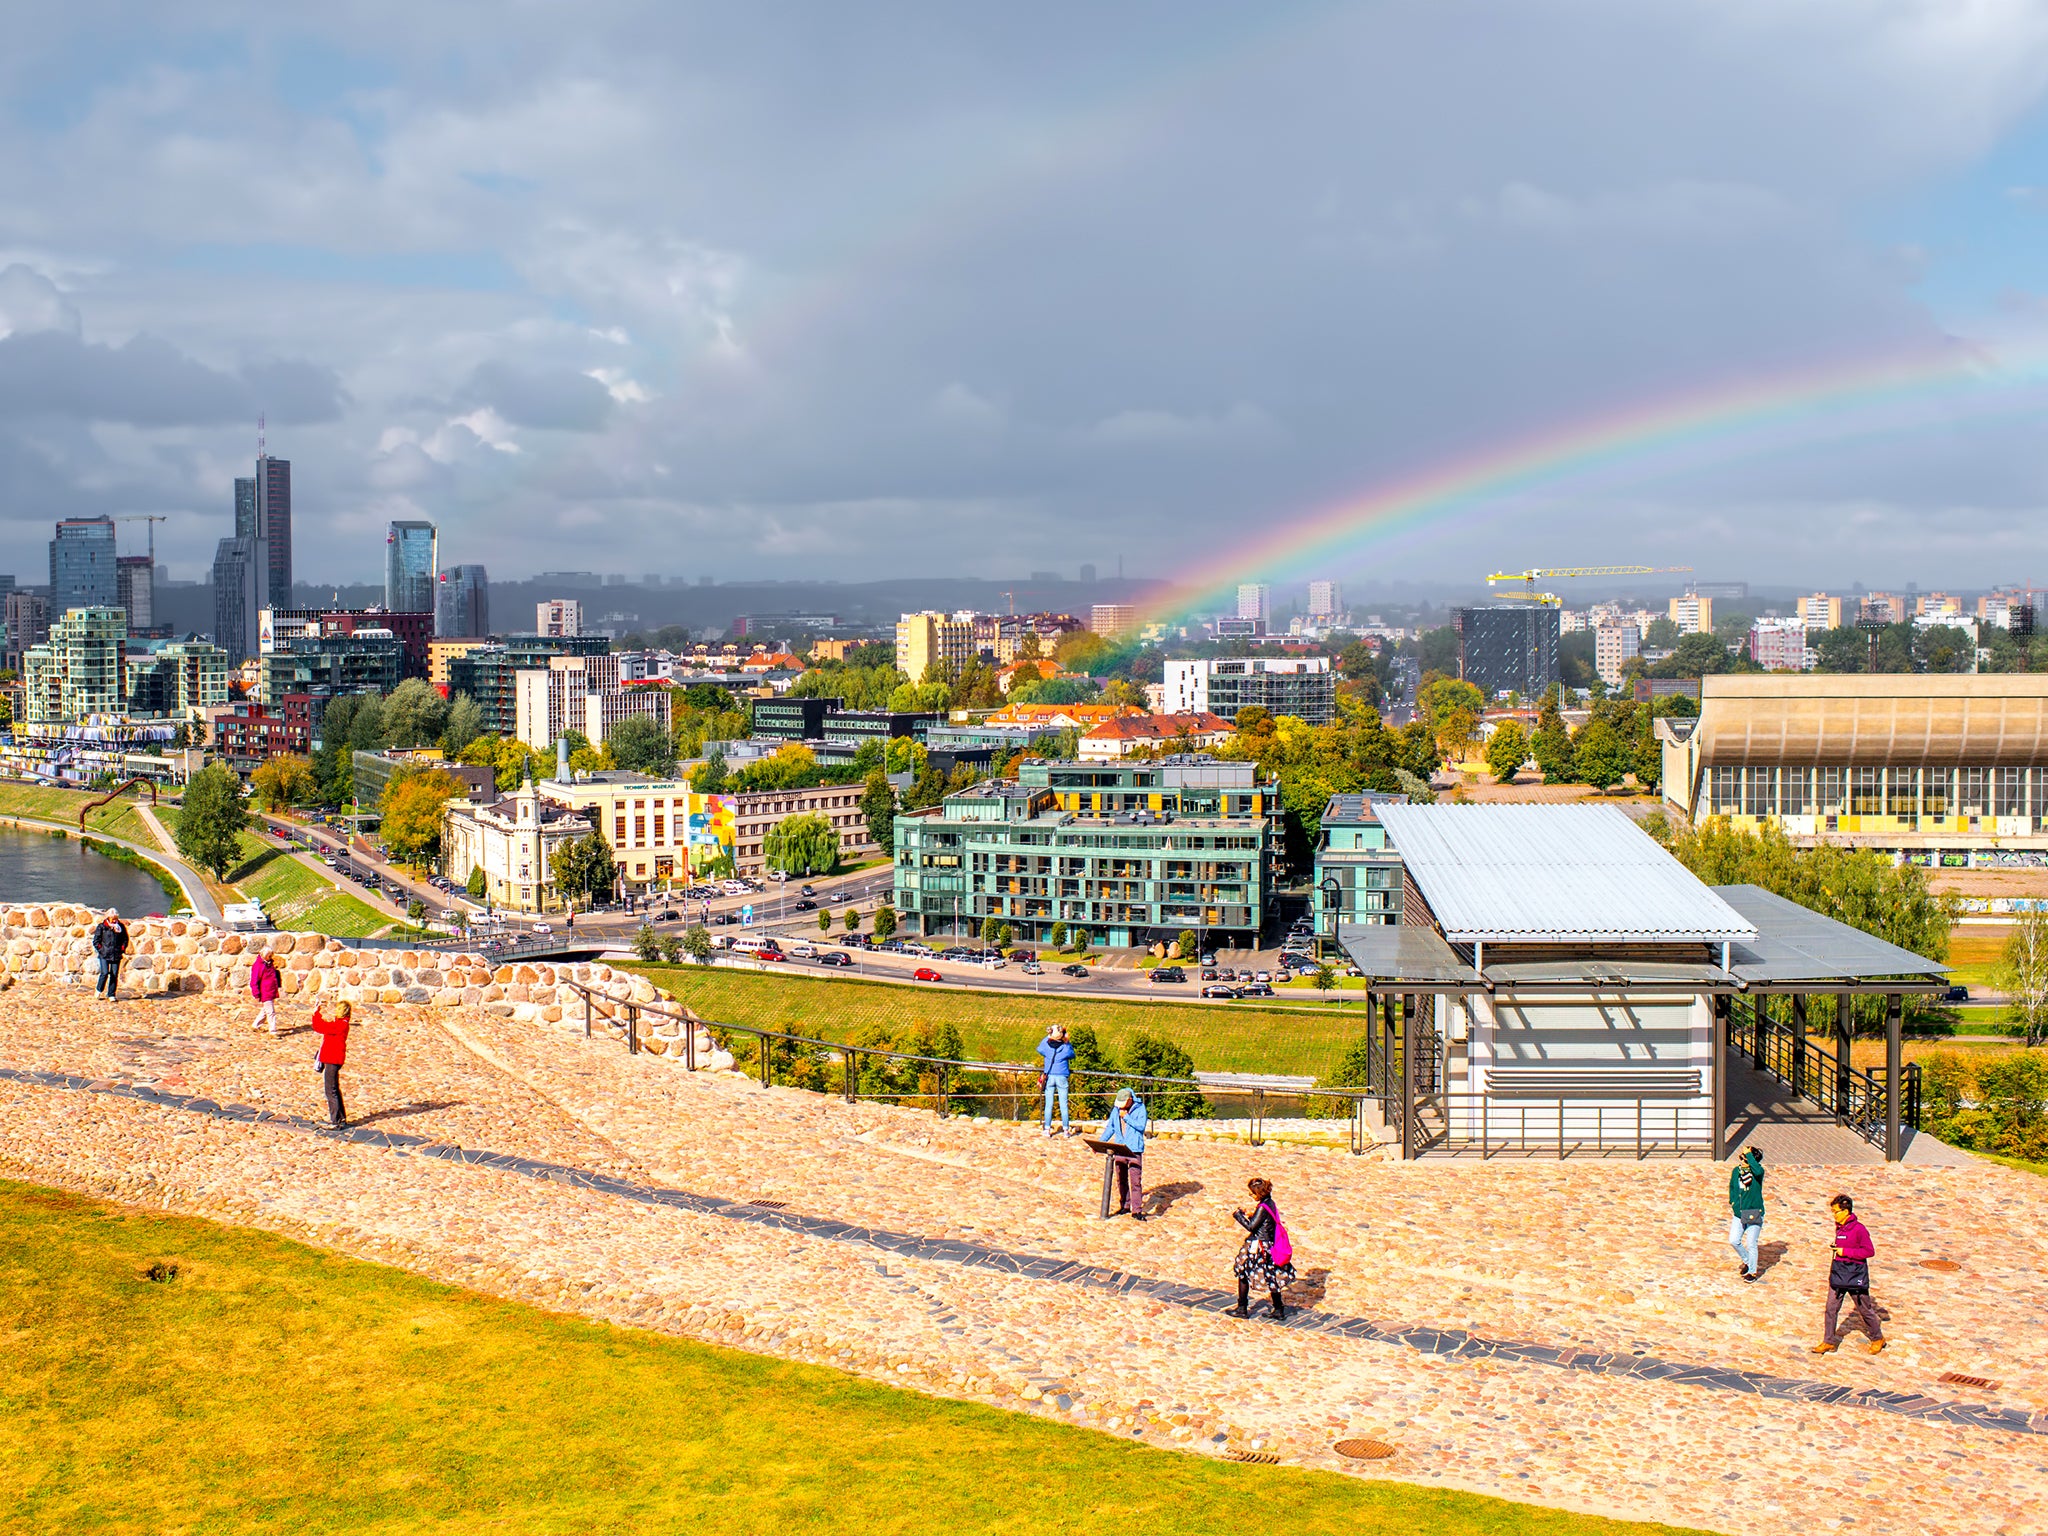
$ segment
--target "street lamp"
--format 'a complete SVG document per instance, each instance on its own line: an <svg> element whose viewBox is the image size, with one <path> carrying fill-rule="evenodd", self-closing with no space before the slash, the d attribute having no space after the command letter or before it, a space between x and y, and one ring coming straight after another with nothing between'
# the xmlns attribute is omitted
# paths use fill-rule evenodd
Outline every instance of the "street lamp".
<svg viewBox="0 0 2048 1536"><path fill-rule="evenodd" d="M1325 911L1330 917L1330 937L1333 942L1336 936L1337 924L1336 917L1339 912L1342 898L1342 886L1332 871L1321 883L1320 888L1324 896Z"/></svg>

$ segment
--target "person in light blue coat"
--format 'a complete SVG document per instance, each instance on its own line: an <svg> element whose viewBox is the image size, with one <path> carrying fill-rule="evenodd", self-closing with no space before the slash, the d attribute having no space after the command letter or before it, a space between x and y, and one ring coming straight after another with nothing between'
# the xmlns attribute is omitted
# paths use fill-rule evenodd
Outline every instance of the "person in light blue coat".
<svg viewBox="0 0 2048 1536"><path fill-rule="evenodd" d="M1057 1096L1062 1134L1073 1136L1069 1113L1069 1092L1072 1060L1076 1051L1063 1025L1054 1024L1037 1048L1043 1064L1041 1078L1044 1095L1043 1128L1045 1137L1053 1137L1052 1118L1054 1101Z"/></svg>
<svg viewBox="0 0 2048 1536"><path fill-rule="evenodd" d="M1116 1144L1124 1150L1112 1155L1112 1167L1118 1182L1119 1201L1136 1220L1143 1221L1142 1163L1148 1117L1145 1105L1128 1086L1118 1090L1113 1108L1104 1125L1101 1139Z"/></svg>

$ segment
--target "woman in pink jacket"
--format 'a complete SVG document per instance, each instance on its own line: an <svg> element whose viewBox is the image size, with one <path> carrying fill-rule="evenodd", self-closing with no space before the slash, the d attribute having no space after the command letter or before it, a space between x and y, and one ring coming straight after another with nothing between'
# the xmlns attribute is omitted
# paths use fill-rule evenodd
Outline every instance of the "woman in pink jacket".
<svg viewBox="0 0 2048 1536"><path fill-rule="evenodd" d="M278 1035L275 1004L281 990L281 976L274 963L267 954L259 953L252 963L250 974L250 991L260 1004L251 1028L261 1030L267 1024L273 1039Z"/></svg>

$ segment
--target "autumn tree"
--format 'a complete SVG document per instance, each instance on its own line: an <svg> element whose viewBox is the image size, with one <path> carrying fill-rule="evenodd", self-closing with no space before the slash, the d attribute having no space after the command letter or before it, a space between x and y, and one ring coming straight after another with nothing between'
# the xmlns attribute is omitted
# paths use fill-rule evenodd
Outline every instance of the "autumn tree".
<svg viewBox="0 0 2048 1536"><path fill-rule="evenodd" d="M438 857L443 823L443 809L447 802L467 793L463 781L444 769L436 768L394 775L380 796L381 838L393 858L416 869L428 866Z"/></svg>
<svg viewBox="0 0 2048 1536"><path fill-rule="evenodd" d="M274 812L291 806L307 804L319 798L320 786L310 757L281 753L260 764L251 776L251 784L257 798L266 811Z"/></svg>

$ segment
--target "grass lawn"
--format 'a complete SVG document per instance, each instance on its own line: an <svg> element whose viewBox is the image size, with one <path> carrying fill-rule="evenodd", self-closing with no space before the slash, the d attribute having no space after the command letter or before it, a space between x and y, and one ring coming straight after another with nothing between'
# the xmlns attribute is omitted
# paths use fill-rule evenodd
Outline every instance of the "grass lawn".
<svg viewBox="0 0 2048 1536"><path fill-rule="evenodd" d="M2003 926L1964 923L1956 925L1951 934L1948 963L1952 971L1951 982L1975 988L1995 988L1997 971L2010 931Z"/></svg>
<svg viewBox="0 0 2048 1536"><path fill-rule="evenodd" d="M376 934L391 926L393 920L353 895L343 891L295 859L273 851L253 876L244 876L240 887L247 896L263 903L265 912L278 929L309 930L340 938L360 938Z"/></svg>
<svg viewBox="0 0 2048 1536"><path fill-rule="evenodd" d="M100 793L64 789L13 782L0 782L0 815L15 815L40 818L76 828L79 809ZM133 811L134 800L125 797L89 813L87 828L129 838L149 847L155 842L142 828Z"/></svg>
<svg viewBox="0 0 2048 1536"><path fill-rule="evenodd" d="M894 1032L949 1021L959 1029L969 1058L1029 1062L1051 1022L1089 1025L1120 1057L1129 1036L1143 1031L1172 1040L1187 1049L1197 1069L1321 1076L1365 1030L1363 1011L1264 1008L1237 1004L1211 1006L981 992L951 985L925 987L799 975L786 977L736 970L634 965L708 1020L781 1029L834 1041L848 1039L865 1026L880 1025Z"/></svg>
<svg viewBox="0 0 2048 1536"><path fill-rule="evenodd" d="M1246 1466L1145 1447L1082 1429L873 1385L850 1376L507 1304L262 1234L0 1181L0 1531L251 1533L1031 1532L1130 1531L1169 1536L1230 1530L1584 1536L1671 1529L1568 1514L1453 1492L1296 1469ZM152 1283L144 1271L175 1262L176 1278Z"/></svg>

